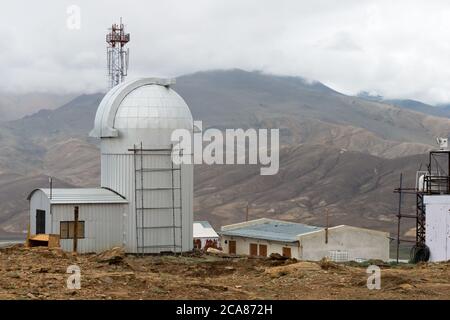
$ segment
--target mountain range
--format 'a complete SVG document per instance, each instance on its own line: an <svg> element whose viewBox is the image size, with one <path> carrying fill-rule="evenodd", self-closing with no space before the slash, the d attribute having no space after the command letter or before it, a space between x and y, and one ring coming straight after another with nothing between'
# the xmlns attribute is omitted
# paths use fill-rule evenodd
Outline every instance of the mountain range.
<svg viewBox="0 0 450 320"><path fill-rule="evenodd" d="M280 128L280 172L274 176L260 176L258 165L195 165L195 196L194 203L195 219L207 219L215 226L244 220L248 204L249 218L272 217L324 226L327 212L331 225L348 224L395 232L397 197L392 191L397 186L400 173L404 172L405 184L414 185L415 171L426 164L425 153L434 148L435 138L448 136L450 131L450 119L443 115L434 115L395 103L345 95L335 91L319 82L309 81L299 77L278 76L235 69L200 72L179 77L174 88L189 104L195 120L203 120L203 128ZM54 177L54 187L95 186L99 185L99 141L88 137L102 93L79 96L58 108L51 110L42 110L19 119L0 123L0 204L0 234L26 231L28 210L27 195L33 188L48 186L48 176ZM404 210L413 210L414 199L405 199ZM415 224L412 220L405 228L404 233Z"/></svg>
<svg viewBox="0 0 450 320"><path fill-rule="evenodd" d="M450 104L444 104L432 105L424 103L420 101L409 99L386 99L379 95L372 95L367 92L363 91L356 95L360 98L365 99L371 101L375 101L388 104L394 105L403 108L431 115L450 118Z"/></svg>
<svg viewBox="0 0 450 320"><path fill-rule="evenodd" d="M61 106L63 104L68 102L78 95L74 94L58 94L38 92L24 93L23 94L0 91L0 119L3 121L15 120L41 109L54 109Z"/></svg>

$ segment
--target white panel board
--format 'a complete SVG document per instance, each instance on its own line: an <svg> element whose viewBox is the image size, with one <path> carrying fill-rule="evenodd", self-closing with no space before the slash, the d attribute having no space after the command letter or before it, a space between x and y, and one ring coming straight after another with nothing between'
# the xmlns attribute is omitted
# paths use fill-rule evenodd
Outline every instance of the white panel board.
<svg viewBox="0 0 450 320"><path fill-rule="evenodd" d="M424 200L426 207L426 244L430 250L430 261L433 262L446 261L450 259L449 243L450 229L450 196L426 196Z"/></svg>
<svg viewBox="0 0 450 320"><path fill-rule="evenodd" d="M447 230L446 237L447 235L446 242L446 259L447 261L450 260L450 210L447 210L447 215L446 224Z"/></svg>

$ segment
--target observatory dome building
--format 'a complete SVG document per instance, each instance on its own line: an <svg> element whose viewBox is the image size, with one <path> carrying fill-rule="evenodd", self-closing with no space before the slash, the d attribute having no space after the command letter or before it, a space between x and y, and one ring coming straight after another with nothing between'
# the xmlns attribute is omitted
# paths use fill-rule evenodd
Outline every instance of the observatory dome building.
<svg viewBox="0 0 450 320"><path fill-rule="evenodd" d="M100 138L101 160L101 187L119 195L126 201L120 201L122 215L106 216L109 222L95 221L92 225L119 225L111 236L111 246L117 245L119 239L126 252L135 253L157 253L167 251L179 252L191 250L193 245L193 165L187 164L176 165L172 161L172 152L183 152L176 149L170 135L175 129L193 130L193 120L189 108L185 102L170 86L174 81L155 78L144 78L125 82L114 87L105 95L98 108L91 137ZM44 210L37 207L30 194L30 230L36 233L37 219L33 219L33 210ZM57 217L51 216L48 225L52 233L60 233ZM89 239L90 221L84 221L83 230ZM83 208L80 206L80 220L83 219ZM52 211L51 206L47 206L47 211ZM83 250L89 253L89 247ZM103 230L107 233L114 230ZM121 234L116 233L120 228Z"/></svg>
<svg viewBox="0 0 450 320"><path fill-rule="evenodd" d="M129 209L124 220L124 244L128 252L151 253L166 251L184 251L192 249L193 199L193 165L175 166L171 160L172 148L171 133L177 129L186 129L192 131L193 125L192 115L185 101L170 87L171 81L153 78L147 78L125 82L111 89L101 102L97 111L93 130L90 135L101 139L101 187L112 189L125 197L129 202Z"/></svg>

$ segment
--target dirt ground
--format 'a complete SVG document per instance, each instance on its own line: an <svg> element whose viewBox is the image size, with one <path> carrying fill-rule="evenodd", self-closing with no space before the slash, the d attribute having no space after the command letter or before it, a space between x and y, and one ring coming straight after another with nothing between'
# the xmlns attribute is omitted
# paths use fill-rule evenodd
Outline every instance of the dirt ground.
<svg viewBox="0 0 450 320"><path fill-rule="evenodd" d="M294 260L275 260L267 258L232 257L209 254L191 254L183 256L151 256L139 257L122 254L118 249L99 255L92 254L80 255L67 254L58 249L38 248L27 248L17 245L12 247L0 249L0 299L450 299L450 263L391 266L386 264L381 264L381 290L368 290L366 284L367 280L366 265L350 264L337 264L325 261L319 262L298 262ZM81 271L81 289L67 289L67 268L72 265L78 265Z"/></svg>

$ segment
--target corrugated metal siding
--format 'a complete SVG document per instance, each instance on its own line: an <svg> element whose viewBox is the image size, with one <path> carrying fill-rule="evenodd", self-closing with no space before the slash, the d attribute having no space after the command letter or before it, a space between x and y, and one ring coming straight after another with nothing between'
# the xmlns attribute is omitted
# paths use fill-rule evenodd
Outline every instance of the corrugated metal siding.
<svg viewBox="0 0 450 320"><path fill-rule="evenodd" d="M122 246L124 242L123 227L126 222L127 204L76 204L79 208L79 221L85 221L85 239L79 239L78 244L78 252L82 253L95 252L100 252L111 248L115 246ZM30 199L30 233L35 235L36 227L36 209L46 210L46 234L60 234L60 221L74 221L74 204L52 204L51 207L47 195L41 190L36 190ZM63 250L72 251L73 243L73 239L61 239L60 243Z"/></svg>
<svg viewBox="0 0 450 320"><path fill-rule="evenodd" d="M127 252L136 252L136 234L134 228L135 228L134 181L134 164L133 155L129 154L123 154L119 155L115 154L101 154L101 186L110 188L121 194L128 200L128 204L126 214L127 219L125 220L123 232L125 239L124 247Z"/></svg>
<svg viewBox="0 0 450 320"><path fill-rule="evenodd" d="M85 238L78 240L78 253L100 252L116 246L122 246L124 241L122 230L124 223L124 215L127 205L117 204L81 204L79 207L79 221L85 221ZM74 205L52 205L53 219L53 229L58 235L60 232L60 221L74 221ZM60 239L62 249L70 252L73 248L73 239Z"/></svg>
<svg viewBox="0 0 450 320"><path fill-rule="evenodd" d="M52 217L50 213L50 205L49 200L45 193L41 190L36 190L30 199L30 212L29 216L30 232L31 234L35 234L36 230L36 210L44 210L46 213L45 217L46 221L46 233L53 233L51 221Z"/></svg>
<svg viewBox="0 0 450 320"><path fill-rule="evenodd" d="M181 165L182 179L182 190L183 194L182 199L183 211L183 251L193 250L193 201L194 187L193 183L194 179L193 175L194 165Z"/></svg>
<svg viewBox="0 0 450 320"><path fill-rule="evenodd" d="M126 197L129 202L128 217L126 225L126 251L131 252L137 252L137 237L142 240L142 231L136 232L136 209L134 155L132 154L101 154L102 167L101 179L102 187L107 187L115 190ZM180 240L182 235L182 251L192 250L192 232L193 214L192 210L193 186L193 165L182 165L181 171L175 169L173 178L175 187L179 188L181 172L182 177L181 193L182 197L182 230L176 229L175 233L176 245L180 245ZM173 209L159 209L145 212L143 227L169 226L173 225ZM145 246L168 245L173 244L173 228L165 229L145 229L143 238ZM144 207L172 207L172 190L146 190L144 194ZM144 173L144 188L167 188L172 186L172 172L168 171ZM171 168L171 162L170 155L143 154L143 168ZM174 190L175 207L180 207L180 190ZM171 250L171 248L145 249L145 252L150 253ZM175 225L180 225L180 210L175 208ZM142 207L140 190L137 194L138 207ZM141 187L140 173L137 177L137 189ZM140 155L136 157L138 168L140 167ZM143 218L139 215L139 219Z"/></svg>
<svg viewBox="0 0 450 320"><path fill-rule="evenodd" d="M46 188L41 188L33 191L30 195L31 198L35 192L40 191L45 194L46 197L49 198L52 204L59 204L92 203L128 203L124 198L112 191L102 188L55 188L51 190Z"/></svg>

